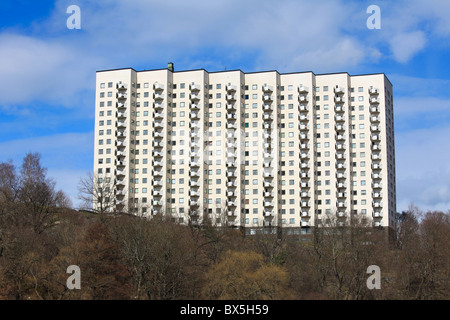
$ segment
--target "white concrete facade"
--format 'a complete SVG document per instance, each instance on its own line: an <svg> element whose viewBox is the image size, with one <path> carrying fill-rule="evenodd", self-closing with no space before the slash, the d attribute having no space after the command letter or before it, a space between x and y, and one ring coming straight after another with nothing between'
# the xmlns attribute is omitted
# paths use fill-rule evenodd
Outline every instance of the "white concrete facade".
<svg viewBox="0 0 450 320"><path fill-rule="evenodd" d="M339 217L357 214L369 218L375 226L392 226L396 210L395 165L392 85L384 74L358 75L352 76L346 73L316 75L311 72L281 74L276 71L245 73L239 70L209 73L205 70L173 71L166 69L143 71L128 69L97 71L95 111L95 156L94 173L111 182L116 191L117 209L150 215L160 212L171 215L185 224L191 216L209 217L213 223L244 227L278 226L302 230L318 224L328 213Z"/></svg>

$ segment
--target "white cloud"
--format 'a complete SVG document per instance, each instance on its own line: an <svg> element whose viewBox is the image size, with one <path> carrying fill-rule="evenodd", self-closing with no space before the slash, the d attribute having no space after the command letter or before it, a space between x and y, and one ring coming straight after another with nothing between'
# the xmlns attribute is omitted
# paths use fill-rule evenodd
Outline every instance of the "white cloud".
<svg viewBox="0 0 450 320"><path fill-rule="evenodd" d="M450 135L450 128L430 128L407 132L400 133L396 135L396 161L397 191L398 211L406 210L408 205L412 202L423 210L446 210L450 209L450 163L446 160L450 158L450 143L448 138Z"/></svg>
<svg viewBox="0 0 450 320"><path fill-rule="evenodd" d="M96 58L87 58L86 54L80 52L80 49L58 39L48 40L43 40L28 36L3 32L0 36L0 68L2 72L0 79L0 86L5 94L0 95L0 105L23 104L33 101L57 102L60 106L70 104L79 100L75 95L82 90L91 89L95 82L94 67Z"/></svg>
<svg viewBox="0 0 450 320"><path fill-rule="evenodd" d="M412 32L402 32L397 34L391 39L390 43L394 58L401 63L405 63L409 61L412 57L420 51L425 48L426 38L424 32L420 31L414 31Z"/></svg>

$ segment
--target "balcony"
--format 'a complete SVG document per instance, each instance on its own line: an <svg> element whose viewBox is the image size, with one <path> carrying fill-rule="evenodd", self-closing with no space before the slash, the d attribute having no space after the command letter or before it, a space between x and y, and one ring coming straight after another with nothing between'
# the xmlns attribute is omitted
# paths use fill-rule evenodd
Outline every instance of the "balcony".
<svg viewBox="0 0 450 320"><path fill-rule="evenodd" d="M337 172L336 174L336 178L339 179L346 179L346 174L341 172Z"/></svg>
<svg viewBox="0 0 450 320"><path fill-rule="evenodd" d="M309 192L302 191L300 194L301 197L303 198L307 198L311 197L311 193Z"/></svg>
<svg viewBox="0 0 450 320"><path fill-rule="evenodd" d="M335 126L335 130L338 131L345 131L345 126L344 126L340 124L336 124Z"/></svg>
<svg viewBox="0 0 450 320"><path fill-rule="evenodd" d="M227 115L227 119L230 120L235 120L237 119L237 115L234 113L228 113Z"/></svg>
<svg viewBox="0 0 450 320"><path fill-rule="evenodd" d="M337 207L340 208L346 208L347 206L346 202L337 202Z"/></svg>
<svg viewBox="0 0 450 320"><path fill-rule="evenodd" d="M372 184L372 188L375 189L381 189L382 187L382 183L380 182L373 182Z"/></svg>
<svg viewBox="0 0 450 320"><path fill-rule="evenodd" d="M237 207L237 201L233 201L227 200L227 206L232 207Z"/></svg>
<svg viewBox="0 0 450 320"><path fill-rule="evenodd" d="M308 102L308 98L307 96L299 95L298 100L300 103L306 103Z"/></svg>
<svg viewBox="0 0 450 320"><path fill-rule="evenodd" d="M162 196L163 194L163 192L162 191L158 191L154 190L152 194L154 195L152 196Z"/></svg>
<svg viewBox="0 0 450 320"><path fill-rule="evenodd" d="M309 159L309 153L302 152L301 154L300 152L300 158L303 159Z"/></svg>
<svg viewBox="0 0 450 320"><path fill-rule="evenodd" d="M237 183L234 181L228 181L227 183L227 187L230 188L235 188L237 187Z"/></svg>
<svg viewBox="0 0 450 320"><path fill-rule="evenodd" d="M267 207L274 207L274 202L272 201L264 201L264 206Z"/></svg>
<svg viewBox="0 0 450 320"><path fill-rule="evenodd" d="M153 173L154 176L157 177L162 177L163 175L163 171L158 170L154 170Z"/></svg>
<svg viewBox="0 0 450 320"><path fill-rule="evenodd" d="M125 167L125 163L124 161L116 160L115 161L115 165L118 167Z"/></svg>
<svg viewBox="0 0 450 320"><path fill-rule="evenodd" d="M200 118L200 114L199 113L191 112L190 114L190 118L193 119L198 119Z"/></svg>
<svg viewBox="0 0 450 320"><path fill-rule="evenodd" d="M308 117L306 115L302 114L300 115L299 116L299 120L302 121L308 121Z"/></svg>
<svg viewBox="0 0 450 320"><path fill-rule="evenodd" d="M310 183L305 181L302 181L300 184L301 187L304 188L310 188Z"/></svg>
<svg viewBox="0 0 450 320"><path fill-rule="evenodd" d="M164 134L161 132L154 132L154 137L158 139L160 139L164 137Z"/></svg>
<svg viewBox="0 0 450 320"><path fill-rule="evenodd" d="M191 190L190 192L189 190L189 195L192 197L198 197L200 196L200 192Z"/></svg>
<svg viewBox="0 0 450 320"><path fill-rule="evenodd" d="M345 136L340 134L336 134L338 135L335 135L335 140L338 141L343 141L345 140Z"/></svg>
<svg viewBox="0 0 450 320"><path fill-rule="evenodd" d="M304 169L309 168L310 168L310 164L306 162L301 162L300 164L300 168Z"/></svg>
<svg viewBox="0 0 450 320"><path fill-rule="evenodd" d="M301 201L301 207L311 207L311 205L310 201Z"/></svg>
<svg viewBox="0 0 450 320"><path fill-rule="evenodd" d="M198 201L191 200L190 202L189 200L189 205L193 207L197 207L200 206L200 202Z"/></svg>
<svg viewBox="0 0 450 320"><path fill-rule="evenodd" d="M371 87L370 86L369 91L368 89L370 95L377 95L379 94L379 90L375 88Z"/></svg>
<svg viewBox="0 0 450 320"><path fill-rule="evenodd" d="M116 114L117 118L127 118L127 114L124 112L117 112Z"/></svg>
<svg viewBox="0 0 450 320"><path fill-rule="evenodd" d="M226 166L229 167L233 168L237 167L237 163L235 162L230 162L232 161L228 162L227 161Z"/></svg>
<svg viewBox="0 0 450 320"><path fill-rule="evenodd" d="M230 178L236 178L237 176L237 172L235 171L228 171L227 173L227 177Z"/></svg>
<svg viewBox="0 0 450 320"><path fill-rule="evenodd" d="M231 123L227 123L226 126L227 129L236 129L238 128L236 124Z"/></svg>
<svg viewBox="0 0 450 320"><path fill-rule="evenodd" d="M229 101L236 101L237 98L235 94L227 94L226 96L226 100Z"/></svg>
<svg viewBox="0 0 450 320"><path fill-rule="evenodd" d="M116 186L123 187L125 186L125 180L117 180L115 184Z"/></svg>
<svg viewBox="0 0 450 320"><path fill-rule="evenodd" d="M346 154L344 153L336 153L336 159L341 160L347 159L346 158Z"/></svg>
<svg viewBox="0 0 450 320"><path fill-rule="evenodd" d="M163 167L164 165L162 161L153 161L153 166L156 167Z"/></svg>
<svg viewBox="0 0 450 320"><path fill-rule="evenodd" d="M344 117L340 115L336 115L335 117L335 121L338 122L344 122L345 120L345 118Z"/></svg>
<svg viewBox="0 0 450 320"><path fill-rule="evenodd" d="M302 112L307 112L309 111L309 107L306 105L299 105L299 111Z"/></svg>
<svg viewBox="0 0 450 320"><path fill-rule="evenodd" d="M199 101L200 99L200 95L198 94L193 93L189 94L189 100L194 101Z"/></svg>
<svg viewBox="0 0 450 320"><path fill-rule="evenodd" d="M263 106L263 110L266 111L273 111L274 109L275 108L271 105L265 104Z"/></svg>
<svg viewBox="0 0 450 320"><path fill-rule="evenodd" d="M117 121L116 124L117 127L120 128L126 128L126 126L127 126L125 121Z"/></svg>
<svg viewBox="0 0 450 320"><path fill-rule="evenodd" d="M301 212L301 216L304 217L310 217L311 215L309 210L302 210Z"/></svg>
<svg viewBox="0 0 450 320"><path fill-rule="evenodd" d="M345 150L346 148L345 144L338 143L337 145L336 143L336 149L339 150Z"/></svg>
<svg viewBox="0 0 450 320"><path fill-rule="evenodd" d="M152 183L154 186L161 187L163 186L163 181L161 180L156 180L152 181Z"/></svg>
<svg viewBox="0 0 450 320"><path fill-rule="evenodd" d="M190 128L193 129L200 129L200 125L201 124L197 123L194 122L190 124Z"/></svg>
<svg viewBox="0 0 450 320"><path fill-rule="evenodd" d="M379 104L380 102L379 98L373 97L372 96L369 100L370 103L373 104Z"/></svg>
<svg viewBox="0 0 450 320"><path fill-rule="evenodd" d="M127 94L125 93L117 93L117 99L119 100L123 100L127 99Z"/></svg>
<svg viewBox="0 0 450 320"><path fill-rule="evenodd" d="M197 171L191 170L190 173L190 177L200 177L200 175L199 171Z"/></svg>
<svg viewBox="0 0 450 320"><path fill-rule="evenodd" d="M344 94L345 93L345 89L342 87L335 87L334 90L335 94L340 95Z"/></svg>
<svg viewBox="0 0 450 320"><path fill-rule="evenodd" d="M237 211L235 210L229 210L228 212L227 210L227 215L230 216L237 216Z"/></svg>
<svg viewBox="0 0 450 320"><path fill-rule="evenodd" d="M163 157L163 153L158 151L154 151L153 153L153 157L158 158L159 158Z"/></svg>
<svg viewBox="0 0 450 320"><path fill-rule="evenodd" d="M191 110L200 110L200 105L197 103L190 103L190 105L189 105Z"/></svg>
<svg viewBox="0 0 450 320"><path fill-rule="evenodd" d="M154 104L153 102L153 107L157 110L163 109L163 104L161 103L155 102Z"/></svg>
<svg viewBox="0 0 450 320"><path fill-rule="evenodd" d="M373 212L373 217L376 218L382 218L383 216L382 212L376 211Z"/></svg>
<svg viewBox="0 0 450 320"><path fill-rule="evenodd" d="M309 227L310 225L311 224L307 221L301 221L301 227Z"/></svg>
<svg viewBox="0 0 450 320"><path fill-rule="evenodd" d="M153 95L153 99L156 101L160 101L164 99L164 95L159 93L154 93Z"/></svg>
<svg viewBox="0 0 450 320"><path fill-rule="evenodd" d="M383 197L383 196L382 192L372 192L372 196L374 199L378 199Z"/></svg>
<svg viewBox="0 0 450 320"><path fill-rule="evenodd" d="M346 186L344 182L337 182L336 184L336 188L339 189L346 188Z"/></svg>
<svg viewBox="0 0 450 320"><path fill-rule="evenodd" d="M380 122L380 119L382 119L378 116L372 116L371 115L370 120L372 123L376 123Z"/></svg>
<svg viewBox="0 0 450 320"><path fill-rule="evenodd" d="M228 111L236 111L237 109L236 105L232 104L227 104L227 107L226 107Z"/></svg>
<svg viewBox="0 0 450 320"><path fill-rule="evenodd" d="M120 90L127 90L128 86L127 84L123 83L121 81L117 83L117 89Z"/></svg>
<svg viewBox="0 0 450 320"><path fill-rule="evenodd" d="M264 197L269 198L274 197L274 193L272 192L265 192L263 193Z"/></svg>
<svg viewBox="0 0 450 320"><path fill-rule="evenodd" d="M274 177L274 173L271 171L267 171L263 172L263 177L266 178L272 178Z"/></svg>
<svg viewBox="0 0 450 320"><path fill-rule="evenodd" d="M374 141L380 141L380 136L375 134L376 135L371 135L371 140Z"/></svg>
<svg viewBox="0 0 450 320"><path fill-rule="evenodd" d="M379 154L372 154L371 157L371 159L376 161L381 160L381 155Z"/></svg>
<svg viewBox="0 0 450 320"><path fill-rule="evenodd" d="M197 84L190 84L189 86L189 90L193 92L197 92L201 90L201 86Z"/></svg>
<svg viewBox="0 0 450 320"><path fill-rule="evenodd" d="M126 192L125 190L117 190L116 193L117 196L125 196Z"/></svg>
<svg viewBox="0 0 450 320"><path fill-rule="evenodd" d="M154 121L153 124L154 127L157 128L162 128L164 127L163 122L158 121Z"/></svg>
<svg viewBox="0 0 450 320"><path fill-rule="evenodd" d="M345 212L341 211L337 211L336 214L338 218L342 218L345 217Z"/></svg>
<svg viewBox="0 0 450 320"><path fill-rule="evenodd" d="M383 206L381 202L377 201L373 201L372 205L374 209L375 208L382 208Z"/></svg>
<svg viewBox="0 0 450 320"><path fill-rule="evenodd" d="M344 192L338 192L337 194L337 198L346 198L347 196L348 195Z"/></svg>
<svg viewBox="0 0 450 320"><path fill-rule="evenodd" d="M301 85L299 85L298 90L299 93L301 94L305 94L309 92L309 88L305 86Z"/></svg>
<svg viewBox="0 0 450 320"><path fill-rule="evenodd" d="M308 131L309 129L309 125L305 124L300 124L299 126L299 130L302 131Z"/></svg>
<svg viewBox="0 0 450 320"><path fill-rule="evenodd" d="M189 185L192 187L200 187L200 182L196 181L190 181Z"/></svg>
<svg viewBox="0 0 450 320"><path fill-rule="evenodd" d="M344 170L346 169L346 165L345 163L337 162L336 164L336 168L339 169Z"/></svg>
<svg viewBox="0 0 450 320"><path fill-rule="evenodd" d="M154 112L153 115L154 118L157 119L161 119L165 116L164 115L163 113Z"/></svg>
<svg viewBox="0 0 450 320"><path fill-rule="evenodd" d="M309 149L310 148L309 144L305 143L301 143L300 145L300 149Z"/></svg>
<svg viewBox="0 0 450 320"><path fill-rule="evenodd" d="M153 200L153 206L155 206L159 207L163 205L163 202L159 200Z"/></svg>
<svg viewBox="0 0 450 320"><path fill-rule="evenodd" d="M266 102L273 101L273 99L272 95L271 95L266 94L262 96L263 101Z"/></svg>
<svg viewBox="0 0 450 320"><path fill-rule="evenodd" d="M126 147L126 141L118 141L117 143L117 147Z"/></svg>
<svg viewBox="0 0 450 320"><path fill-rule="evenodd" d="M382 175L378 173L372 173L372 179L377 180L378 180L382 179Z"/></svg>
<svg viewBox="0 0 450 320"><path fill-rule="evenodd" d="M265 188L272 188L274 187L274 183L272 182L265 181L263 184Z"/></svg>
<svg viewBox="0 0 450 320"><path fill-rule="evenodd" d="M341 104L345 102L344 97L339 96L335 96L334 99L335 103L339 103Z"/></svg>
<svg viewBox="0 0 450 320"><path fill-rule="evenodd" d="M310 173L308 172L301 172L300 175L300 177L305 179L310 178Z"/></svg>
<svg viewBox="0 0 450 320"><path fill-rule="evenodd" d="M370 108L370 112L373 113L379 113L380 111L379 107L377 106L371 106Z"/></svg>
<svg viewBox="0 0 450 320"><path fill-rule="evenodd" d="M372 169L376 170L380 170L382 168L381 164L377 163L372 163Z"/></svg>
<svg viewBox="0 0 450 320"><path fill-rule="evenodd" d="M381 127L376 125L371 125L370 128L371 132L380 132Z"/></svg>
<svg viewBox="0 0 450 320"><path fill-rule="evenodd" d="M345 112L345 110L343 106L341 105L335 105L335 112L339 112L340 113Z"/></svg>
<svg viewBox="0 0 450 320"><path fill-rule="evenodd" d="M196 168L200 167L200 162L198 161L192 161L191 160L190 165L192 168Z"/></svg>
<svg viewBox="0 0 450 320"><path fill-rule="evenodd" d="M165 145L161 142L159 142L153 141L152 146L157 148L161 148Z"/></svg>
<svg viewBox="0 0 450 320"><path fill-rule="evenodd" d="M126 153L121 151L117 151L116 154L117 157L125 157L126 155Z"/></svg>
<svg viewBox="0 0 450 320"><path fill-rule="evenodd" d="M156 91L160 91L159 92L164 90L164 85L157 82L156 81L153 85L153 89Z"/></svg>
<svg viewBox="0 0 450 320"><path fill-rule="evenodd" d="M264 120L270 120L268 121L273 120L274 116L271 114L264 114L263 117Z"/></svg>
<svg viewBox="0 0 450 320"><path fill-rule="evenodd" d="M300 133L299 136L300 140L307 140L309 139L309 135L306 133Z"/></svg>
<svg viewBox="0 0 450 320"><path fill-rule="evenodd" d="M234 85L228 84L226 86L226 91L229 92L235 92L237 89L238 88Z"/></svg>
<svg viewBox="0 0 450 320"><path fill-rule="evenodd" d="M273 124L266 123L265 122L263 126L265 130L266 129L273 129L274 128Z"/></svg>
<svg viewBox="0 0 450 320"><path fill-rule="evenodd" d="M116 176L125 176L126 175L126 171L124 170L116 170Z"/></svg>
<svg viewBox="0 0 450 320"><path fill-rule="evenodd" d="M125 108L127 108L126 103L122 102L118 102L116 105L116 107L120 109Z"/></svg>
<svg viewBox="0 0 450 320"><path fill-rule="evenodd" d="M266 84L262 86L262 91L266 93L271 92L273 92L273 86L271 86Z"/></svg>
<svg viewBox="0 0 450 320"><path fill-rule="evenodd" d="M234 191L228 191L227 193L227 197L237 197L238 195L238 193Z"/></svg>

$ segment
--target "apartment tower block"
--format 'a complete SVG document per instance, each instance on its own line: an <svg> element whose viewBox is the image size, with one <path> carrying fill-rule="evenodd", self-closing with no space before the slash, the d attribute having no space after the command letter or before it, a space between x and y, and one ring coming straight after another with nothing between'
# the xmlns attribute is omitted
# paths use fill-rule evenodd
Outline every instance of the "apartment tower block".
<svg viewBox="0 0 450 320"><path fill-rule="evenodd" d="M167 214L181 223L209 218L214 224L248 228L273 227L291 228L297 232L308 233L309 229L331 216L338 219L356 215L368 218L374 226L387 227L393 225L396 208L393 98L392 85L384 74L352 75L346 73L316 74L312 72L282 73L275 71L245 73L240 70L210 72L203 70L174 71L172 65L165 69L137 71L131 68L98 71L96 75L94 172L98 180L109 182L114 195L112 211L126 211L149 216L160 213Z"/></svg>

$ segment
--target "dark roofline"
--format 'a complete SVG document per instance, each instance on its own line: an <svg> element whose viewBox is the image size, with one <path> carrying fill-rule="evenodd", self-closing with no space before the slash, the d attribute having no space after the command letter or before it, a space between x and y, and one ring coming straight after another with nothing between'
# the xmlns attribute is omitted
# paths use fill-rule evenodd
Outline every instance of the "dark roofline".
<svg viewBox="0 0 450 320"><path fill-rule="evenodd" d="M356 74L352 75L347 72L343 72L323 73L317 74L312 71L305 71L295 72L281 73L276 70L259 71L249 72L244 72L240 69L227 70L221 71L214 71L210 72L203 68L198 69L184 70L176 71L172 73L192 72L199 71L203 71L210 74L214 73L235 72L240 72L244 74L251 74L264 73L275 72L281 75L299 74L304 73L311 73L315 76L332 75L345 74L351 77L354 76L363 76L382 75L386 78L389 83L393 86L393 85L386 75L385 73L376 73L360 74ZM144 70L137 71L133 68L129 67L127 68L119 68L115 69L103 70L96 71L97 73L102 72L116 71L125 70L132 70L136 72L159 71L164 70L168 70L167 68L163 68Z"/></svg>

